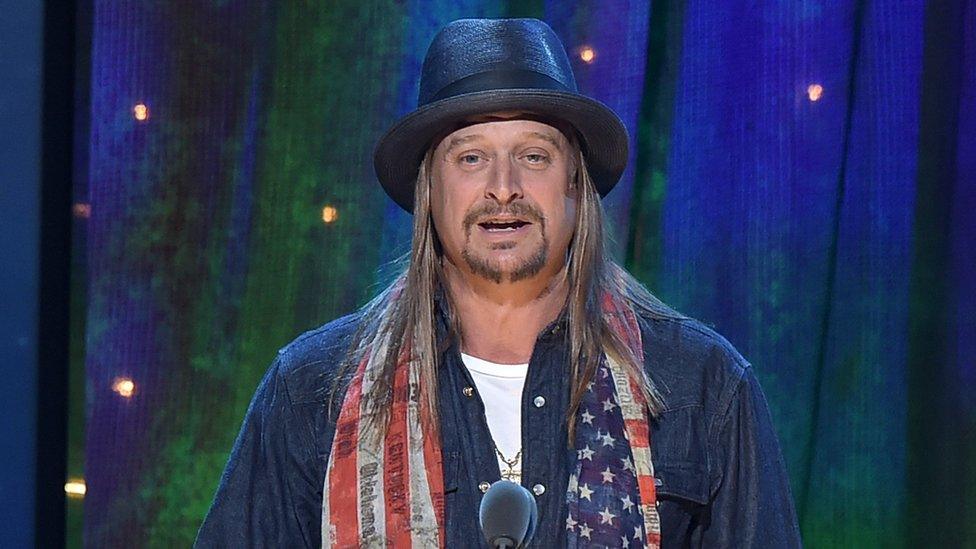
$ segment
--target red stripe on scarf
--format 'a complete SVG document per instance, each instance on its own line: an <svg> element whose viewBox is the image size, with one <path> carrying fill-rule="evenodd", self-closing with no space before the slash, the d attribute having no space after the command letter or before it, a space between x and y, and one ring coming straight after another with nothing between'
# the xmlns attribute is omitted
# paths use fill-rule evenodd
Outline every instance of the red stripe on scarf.
<svg viewBox="0 0 976 549"><path fill-rule="evenodd" d="M621 307L608 291L602 295L601 305L612 331L624 342L634 357L643 357L642 339L636 313L629 307ZM625 428L632 451L639 449L645 450L650 453L649 409L645 394L634 376L630 376L629 383L632 396L643 412L643 418L625 420ZM653 475L642 474L639 470L636 475L641 504L650 506L649 512L656 513L656 488ZM646 542L648 547L655 548L660 546L661 537L660 532L645 528ZM648 524L645 516L645 525Z"/></svg>
<svg viewBox="0 0 976 549"><path fill-rule="evenodd" d="M625 420L625 426L629 437L632 450L636 448L646 449L650 454L650 433L649 410L645 395L641 387L634 378L630 377L630 386L633 397L640 406L644 414L642 420ZM631 309L627 309L623 314L627 329L628 337L628 343L635 356L643 356L643 345L636 316ZM655 507L654 512L657 504L655 479L652 475L638 474L637 477L639 494L642 503ZM645 533L647 547L656 548L660 546L661 540L661 532L648 529Z"/></svg>
<svg viewBox="0 0 976 549"><path fill-rule="evenodd" d="M647 425L639 420L625 420L625 426L627 430L628 440L631 448L649 448L649 435L640 428Z"/></svg>
<svg viewBox="0 0 976 549"><path fill-rule="evenodd" d="M337 422L336 433L332 450L332 467L329 472L330 482L330 493L326 495L336 504L330 505L331 523L337 525L358 525L359 496L358 491L358 470L357 451L360 414L362 379L368 359L368 352L359 365L356 375L351 383ZM335 547L359 547L359 534L357 526L349 528L337 528L332 542Z"/></svg>

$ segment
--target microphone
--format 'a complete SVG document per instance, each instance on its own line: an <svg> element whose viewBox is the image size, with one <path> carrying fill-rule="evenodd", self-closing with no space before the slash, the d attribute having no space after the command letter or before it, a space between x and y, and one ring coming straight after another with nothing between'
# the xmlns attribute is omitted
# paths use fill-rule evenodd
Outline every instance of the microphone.
<svg viewBox="0 0 976 549"><path fill-rule="evenodd" d="M521 485L505 480L499 480L492 484L484 496L480 505L479 518L482 531L490 547L500 549L526 547L534 534L538 519L538 509L533 495Z"/></svg>

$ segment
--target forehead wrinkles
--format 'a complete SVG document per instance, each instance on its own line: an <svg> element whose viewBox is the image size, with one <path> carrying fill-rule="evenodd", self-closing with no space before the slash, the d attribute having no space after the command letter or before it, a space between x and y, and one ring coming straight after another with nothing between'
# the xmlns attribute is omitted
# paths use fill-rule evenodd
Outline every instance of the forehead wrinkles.
<svg viewBox="0 0 976 549"><path fill-rule="evenodd" d="M479 134L470 134L472 135L461 136L457 136L451 137L449 143L445 152L448 153L453 149L458 146L483 138L483 136Z"/></svg>
<svg viewBox="0 0 976 549"><path fill-rule="evenodd" d="M558 149L560 152L565 151L561 141L565 141L565 137L561 140L548 133L541 132L535 131L529 131L525 133L529 136L537 138L548 142Z"/></svg>
<svg viewBox="0 0 976 549"><path fill-rule="evenodd" d="M447 140L445 154L450 152L458 146L479 140L502 139L506 140L511 139L519 142L537 139L544 141L550 144L560 152L566 152L567 145L572 144L563 132L556 128L550 126L543 128L528 128L520 130L513 136L509 136L497 130L480 131L475 128L471 128L474 133L465 134L463 130L458 130L442 139L440 146L444 146L444 140ZM458 133L462 135L453 135Z"/></svg>

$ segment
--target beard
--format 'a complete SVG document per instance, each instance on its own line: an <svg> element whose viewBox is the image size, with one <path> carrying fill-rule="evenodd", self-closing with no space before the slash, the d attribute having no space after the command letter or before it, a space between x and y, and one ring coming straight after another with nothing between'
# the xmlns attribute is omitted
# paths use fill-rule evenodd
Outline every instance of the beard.
<svg viewBox="0 0 976 549"><path fill-rule="evenodd" d="M498 284L504 281L512 283L533 277L541 272L547 263L549 246L545 228L545 218L536 208L528 204L517 202L504 207L493 204L487 204L473 209L466 214L464 221L466 240L461 252L462 258L474 274ZM541 241L531 253L514 266L505 267L498 261L481 255L471 246L471 232L479 220L502 215L520 217L540 226ZM490 250L502 250L514 248L518 243L511 241L494 243L490 246Z"/></svg>
<svg viewBox="0 0 976 549"><path fill-rule="evenodd" d="M467 243L461 252L461 256L474 274L498 284L504 281L511 283L530 278L540 273L545 266L548 258L548 243L544 233L541 242L531 254L516 265L507 269L503 268L499 261L478 255L472 251ZM501 242L491 248L497 250L510 249L516 245L512 242Z"/></svg>

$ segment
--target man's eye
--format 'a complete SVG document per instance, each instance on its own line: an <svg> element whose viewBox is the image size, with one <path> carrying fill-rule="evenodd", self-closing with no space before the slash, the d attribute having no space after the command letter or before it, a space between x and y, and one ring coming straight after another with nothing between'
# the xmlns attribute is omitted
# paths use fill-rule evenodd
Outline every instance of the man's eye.
<svg viewBox="0 0 976 549"><path fill-rule="evenodd" d="M459 159L460 163L472 165L478 163L481 159L479 155L475 154L464 154Z"/></svg>
<svg viewBox="0 0 976 549"><path fill-rule="evenodd" d="M529 163L534 164L539 164L544 163L548 161L548 159L545 155L537 153L530 153L524 156L524 157Z"/></svg>

